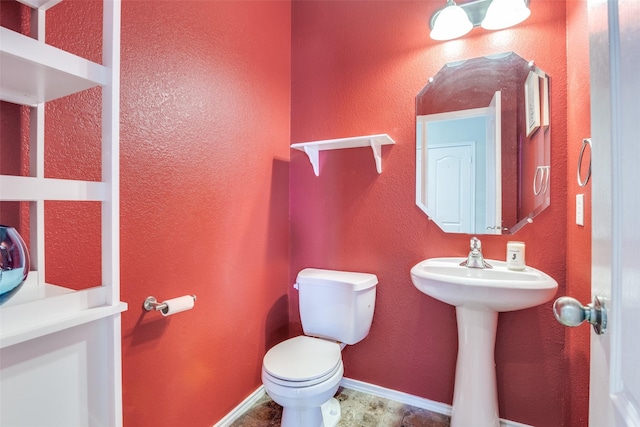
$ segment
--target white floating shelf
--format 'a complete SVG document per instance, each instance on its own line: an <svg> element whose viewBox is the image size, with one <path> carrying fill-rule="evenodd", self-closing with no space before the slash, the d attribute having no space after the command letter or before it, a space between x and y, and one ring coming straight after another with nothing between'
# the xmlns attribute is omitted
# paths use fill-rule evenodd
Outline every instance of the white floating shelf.
<svg viewBox="0 0 640 427"><path fill-rule="evenodd" d="M395 141L386 134L377 134L379 135L364 136L327 140L299 143L292 144L291 148L303 151L307 154L312 165L315 175L319 177L319 151L364 147L372 147L377 172L382 173L381 145L386 145L395 144Z"/></svg>
<svg viewBox="0 0 640 427"><path fill-rule="evenodd" d="M36 8L44 10L48 10L50 8L61 2L63 0L18 0L19 2L31 7L32 8Z"/></svg>
<svg viewBox="0 0 640 427"><path fill-rule="evenodd" d="M106 85L109 79L108 68L8 29L0 26L0 99L6 101L22 105L32 106L59 98L94 87Z"/></svg>

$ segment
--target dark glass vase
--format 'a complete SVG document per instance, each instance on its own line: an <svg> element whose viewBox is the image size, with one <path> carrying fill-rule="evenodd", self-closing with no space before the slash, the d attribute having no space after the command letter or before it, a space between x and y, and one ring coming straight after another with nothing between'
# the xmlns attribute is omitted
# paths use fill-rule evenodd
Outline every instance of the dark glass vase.
<svg viewBox="0 0 640 427"><path fill-rule="evenodd" d="M0 225L0 305L4 303L16 294L28 276L30 265L29 255L27 247L24 241L18 232L12 227Z"/></svg>

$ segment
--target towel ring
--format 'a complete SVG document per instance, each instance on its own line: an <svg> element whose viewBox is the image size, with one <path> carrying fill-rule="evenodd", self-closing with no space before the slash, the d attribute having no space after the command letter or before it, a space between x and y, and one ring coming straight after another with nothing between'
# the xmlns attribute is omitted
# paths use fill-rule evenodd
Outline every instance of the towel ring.
<svg viewBox="0 0 640 427"><path fill-rule="evenodd" d="M584 181L582 180L581 173L583 157L585 149L588 144L590 151L591 155L592 142L591 144L591 138L585 138L582 142L582 146L580 152L578 160L577 173L577 180L580 187L584 187L588 182L591 176L591 159L589 159L589 163L586 177Z"/></svg>
<svg viewBox="0 0 640 427"><path fill-rule="evenodd" d="M543 195L547 192L549 180L550 168L549 166L538 166L534 175L533 184L533 192L535 196L537 196L542 193Z"/></svg>

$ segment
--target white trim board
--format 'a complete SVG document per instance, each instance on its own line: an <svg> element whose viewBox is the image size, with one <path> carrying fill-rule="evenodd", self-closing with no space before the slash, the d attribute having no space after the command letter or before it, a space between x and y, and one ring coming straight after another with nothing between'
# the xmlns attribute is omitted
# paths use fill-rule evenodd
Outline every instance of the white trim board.
<svg viewBox="0 0 640 427"><path fill-rule="evenodd" d="M252 393L230 412L223 418L212 427L230 427L232 423L241 417L245 413L266 394L265 390L263 385L261 385Z"/></svg>
<svg viewBox="0 0 640 427"><path fill-rule="evenodd" d="M347 378L343 378L340 383L342 387L395 401L401 403L428 410L432 412L450 416L452 407L449 405L405 393L356 380ZM229 427L265 395L266 392L262 384L249 396L222 419L212 427ZM500 419L500 427L533 427L529 425L507 420Z"/></svg>
<svg viewBox="0 0 640 427"><path fill-rule="evenodd" d="M341 385L345 388L362 392L379 397L384 398L423 409L433 412L449 416L451 415L451 405L445 404L416 396L402 392L347 378L342 378ZM500 427L534 427L529 425L507 420L500 419Z"/></svg>
<svg viewBox="0 0 640 427"><path fill-rule="evenodd" d="M394 390L352 379L346 378L341 379L341 385L345 388L369 394L375 396L387 399L404 404L428 410L432 412L450 416L452 407L449 405L423 398L417 396Z"/></svg>

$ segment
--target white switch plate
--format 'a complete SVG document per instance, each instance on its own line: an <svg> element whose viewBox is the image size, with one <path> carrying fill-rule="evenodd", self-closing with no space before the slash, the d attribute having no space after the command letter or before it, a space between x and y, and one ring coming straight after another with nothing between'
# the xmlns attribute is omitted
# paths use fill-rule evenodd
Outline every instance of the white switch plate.
<svg viewBox="0 0 640 427"><path fill-rule="evenodd" d="M576 197L576 224L580 226L584 226L584 194L577 194Z"/></svg>

